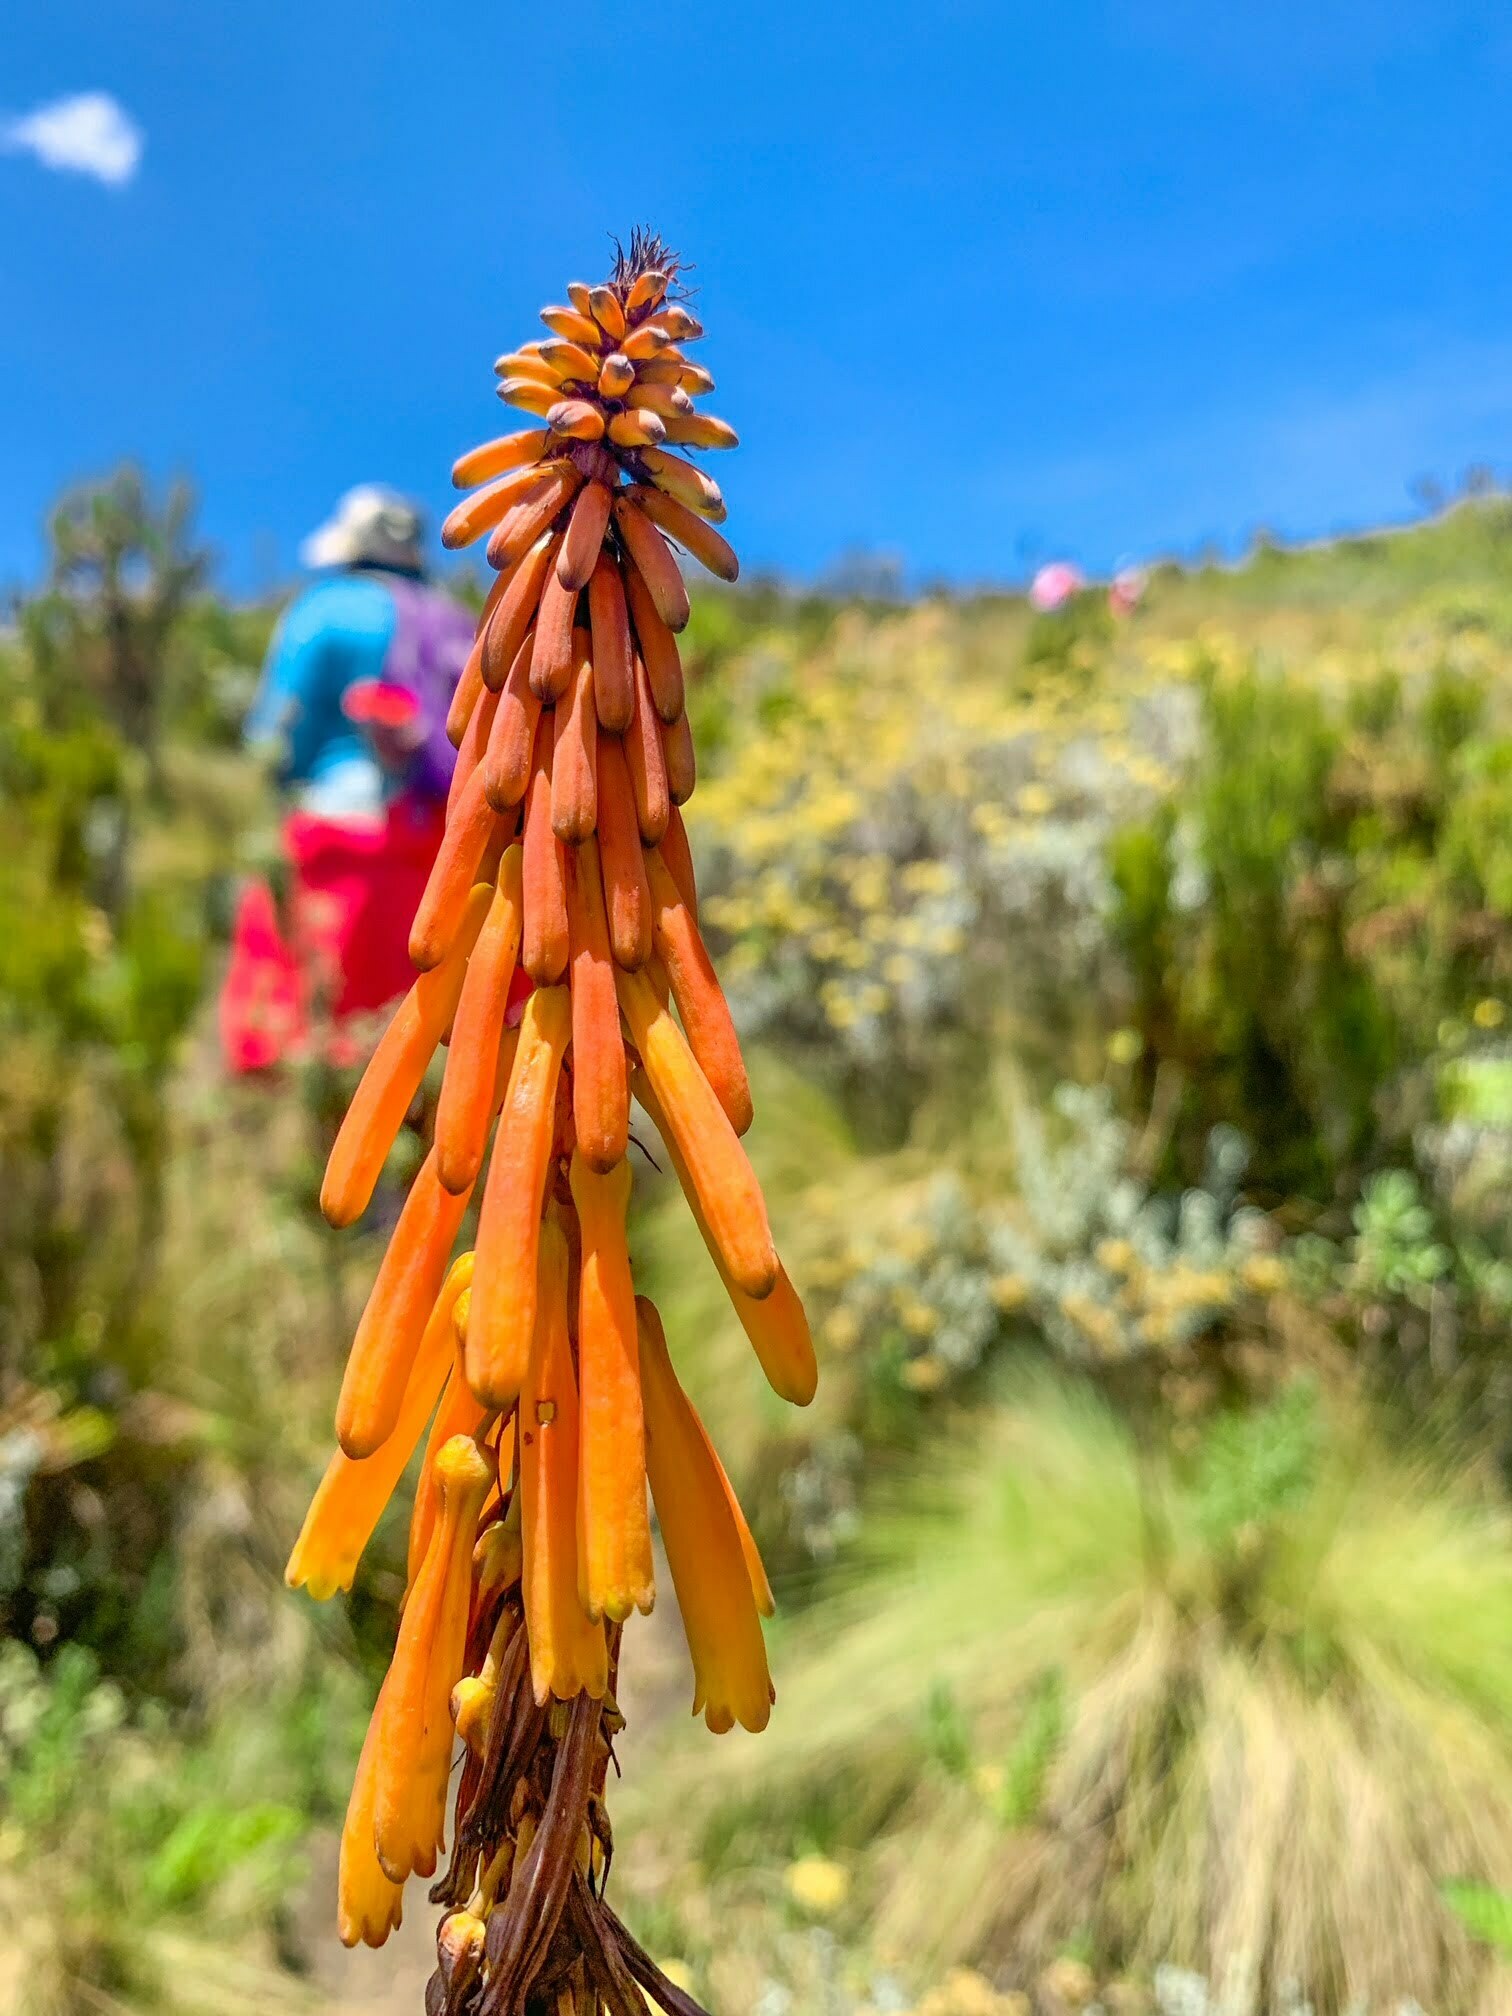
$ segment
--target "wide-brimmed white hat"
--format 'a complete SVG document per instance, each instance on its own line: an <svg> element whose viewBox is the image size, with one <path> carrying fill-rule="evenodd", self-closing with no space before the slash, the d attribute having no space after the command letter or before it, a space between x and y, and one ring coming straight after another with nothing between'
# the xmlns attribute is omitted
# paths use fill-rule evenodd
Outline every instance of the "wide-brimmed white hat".
<svg viewBox="0 0 1512 2016"><path fill-rule="evenodd" d="M362 485L349 490L340 500L332 516L303 542L299 553L303 564L312 570L365 564L417 571L421 567L424 518L418 507L396 492L379 485Z"/></svg>

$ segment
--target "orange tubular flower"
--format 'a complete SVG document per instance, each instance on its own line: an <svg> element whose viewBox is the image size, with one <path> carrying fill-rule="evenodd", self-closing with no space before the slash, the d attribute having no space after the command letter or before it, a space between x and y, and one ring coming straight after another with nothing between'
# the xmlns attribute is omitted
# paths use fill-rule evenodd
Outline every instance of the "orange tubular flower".
<svg viewBox="0 0 1512 2016"><path fill-rule="evenodd" d="M412 1509L407 1554L407 1587L413 1588L420 1573L440 1510L441 1486L438 1458L445 1445L456 1437L477 1437L486 1429L491 1413L475 1396L455 1361L432 1419ZM470 1291L460 1296L454 1314L464 1314Z"/></svg>
<svg viewBox="0 0 1512 2016"><path fill-rule="evenodd" d="M458 919L450 955L435 973L422 973L404 999L369 1062L331 1150L321 1192L322 1212L335 1227L352 1224L367 1209L378 1176L422 1081L429 1061L455 1015L472 947L487 915L490 897L486 889L469 892Z"/></svg>
<svg viewBox="0 0 1512 2016"><path fill-rule="evenodd" d="M558 840L577 844L591 837L597 824L597 792L596 763L598 736L593 693L594 675L589 631L580 628L573 631L573 671L568 690L556 706L552 780L552 822Z"/></svg>
<svg viewBox="0 0 1512 2016"><path fill-rule="evenodd" d="M779 1264L778 1281L769 1295L758 1299L743 1292L728 1274L700 1206L696 1190L672 1130L643 1070L633 1073L634 1093L656 1126L699 1229L739 1319L774 1392L794 1405L808 1405L817 1390L818 1368L805 1310L784 1268Z"/></svg>
<svg viewBox="0 0 1512 2016"><path fill-rule="evenodd" d="M357 1328L338 1399L336 1423L338 1441L346 1455L359 1461L382 1449L394 1433L416 1356L466 1210L468 1197L447 1192L439 1181L434 1149L422 1165L400 1215Z"/></svg>
<svg viewBox="0 0 1512 2016"><path fill-rule="evenodd" d="M535 989L527 1002L518 1046L496 1138L479 1221L478 1252L467 1330L465 1365L469 1385L492 1406L511 1408L525 1379L535 1321L536 1253L555 1132L557 1080L571 1031L571 1002L568 988Z"/></svg>
<svg viewBox="0 0 1512 2016"><path fill-rule="evenodd" d="M682 1033L645 974L621 972L618 977L619 999L647 1076L659 1100L724 1267L744 1293L760 1300L776 1286L779 1266L759 1185L731 1124Z"/></svg>
<svg viewBox="0 0 1512 2016"><path fill-rule="evenodd" d="M534 637L533 633L521 643L499 695L499 704L489 731L485 758L485 794L496 811L504 812L521 805L530 780L540 703L529 686Z"/></svg>
<svg viewBox="0 0 1512 2016"><path fill-rule="evenodd" d="M485 690L476 697L459 746L456 763L448 791L447 812L450 817L459 797L483 759L492 735L493 723L503 694Z"/></svg>
<svg viewBox="0 0 1512 2016"><path fill-rule="evenodd" d="M610 1170L623 1161L628 1144L629 1124L628 1074L620 1027L614 970L597 843L590 837L569 855L568 909L571 958L573 1112L578 1150L596 1171Z"/></svg>
<svg viewBox="0 0 1512 2016"><path fill-rule="evenodd" d="M654 1598L651 1540L646 1507L646 1466L635 1323L635 1304L625 1225L632 1183L626 1160L606 1174L595 1173L579 1150L571 1159L570 1186L579 1221L581 1244L577 1335L581 1410L578 1522L579 1591L589 1616L621 1621L635 1608L649 1612Z"/></svg>
<svg viewBox="0 0 1512 2016"><path fill-rule="evenodd" d="M696 881L689 842L679 805L670 804L666 828L658 850L695 922L698 915Z"/></svg>
<svg viewBox="0 0 1512 2016"><path fill-rule="evenodd" d="M623 744L618 738L600 732L598 762L598 838L611 944L616 963L632 971L644 965L651 955L653 939L652 900L646 853L640 839L635 794Z"/></svg>
<svg viewBox="0 0 1512 2016"><path fill-rule="evenodd" d="M374 1808L377 1780L377 1761L389 1685L384 1682L362 1748L341 1837L338 1870L338 1932L347 1947L363 1943L376 1948L384 1944L390 1932L401 1924L404 1883L390 1880L379 1863L374 1836Z"/></svg>
<svg viewBox="0 0 1512 2016"><path fill-rule="evenodd" d="M734 431L694 409L714 381L683 352L702 332L678 289L678 263L659 239L638 232L609 279L541 312L550 337L500 358L500 395L536 421L457 460L453 480L475 490L445 522L447 545L483 541L496 574L446 724L459 753L443 842L411 931L419 977L373 1056L333 1150L321 1202L335 1225L361 1217L437 1045L450 1037L434 1140L403 1206L358 1327L336 1411L339 1443L289 1560L288 1579L320 1597L350 1586L361 1554L415 1447L424 1442L398 1642L364 1745L342 1838L337 1913L342 1939L379 1944L399 1921L404 1878L437 1869L455 1748L461 1747L449 1864L430 1893L443 1910L428 2016L537 2016L551 2005L584 2016L698 2016L630 1935L603 1896L611 1843L604 1805L624 1623L654 1601L649 1482L692 1658L695 1708L713 1730L764 1727L774 1699L760 1624L773 1600L756 1544L699 1416L677 1380L656 1310L635 1294L628 1237L632 1089L657 1129L734 1309L774 1390L799 1405L812 1399L818 1370L803 1306L776 1253L761 1191L741 1141L753 1114L734 1024L699 930L692 854L679 808L695 788L695 762L678 641L690 608L674 545L727 581L738 573L719 489L682 451L734 446ZM477 1194L475 1250L451 1258Z"/></svg>
<svg viewBox="0 0 1512 2016"><path fill-rule="evenodd" d="M482 1165L491 1113L491 1097L521 934L522 899L520 846L512 844L504 853L486 920L470 957L457 1006L435 1126L437 1172L443 1187L457 1195L470 1191Z"/></svg>

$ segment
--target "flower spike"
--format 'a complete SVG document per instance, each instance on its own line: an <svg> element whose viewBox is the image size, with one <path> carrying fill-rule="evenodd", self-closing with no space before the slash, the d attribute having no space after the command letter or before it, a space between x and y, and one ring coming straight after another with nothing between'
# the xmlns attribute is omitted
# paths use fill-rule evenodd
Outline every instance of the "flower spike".
<svg viewBox="0 0 1512 2016"><path fill-rule="evenodd" d="M319 1598L345 1588L414 1450L423 1444L397 1645L364 1744L341 1842L337 1918L342 1939L380 1945L399 1920L406 1876L438 1869L454 1749L460 1748L449 1862L430 1894L443 1909L428 2016L520 2016L548 2008L697 2016L603 1902L611 1840L605 1808L624 1622L655 1599L649 1504L654 1503L694 1668L694 1703L712 1731L765 1726L774 1698L761 1629L773 1597L749 1523L672 1360L656 1309L636 1294L629 1234L632 1091L657 1129L731 1304L774 1391L800 1406L812 1399L818 1372L803 1305L777 1254L760 1189L741 1140L754 1115L736 1028L699 928L693 859L680 807L694 794L696 766L679 637L691 614L678 551L728 582L738 577L722 493L695 456L736 444L731 427L697 410L714 381L684 350L702 336L670 247L638 230L603 284L570 283L565 304L542 310L547 336L501 355L499 393L533 421L458 457L446 545L481 544L495 573L447 719L457 758L442 842L410 932L418 978L374 1054L335 1143L321 1201L333 1225L363 1216L435 1050L449 1043L434 1134L376 1275L341 1384L334 1455L291 1554L287 1578ZM476 1249L451 1256L477 1196Z"/></svg>

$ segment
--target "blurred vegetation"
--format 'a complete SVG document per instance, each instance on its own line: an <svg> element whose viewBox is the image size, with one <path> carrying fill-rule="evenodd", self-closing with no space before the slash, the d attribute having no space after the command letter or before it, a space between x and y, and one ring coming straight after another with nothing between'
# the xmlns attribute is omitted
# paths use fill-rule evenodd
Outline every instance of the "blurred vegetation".
<svg viewBox="0 0 1512 2016"><path fill-rule="evenodd" d="M1498 1497L1449 1479L1441 1464L1388 1451L1352 1415L1299 1381L1259 1408L1214 1414L1183 1447L1150 1446L1086 1391L1050 1381L1043 1369L1000 1385L985 1421L955 1413L950 1452L877 1488L847 1567L829 1583L825 1629L787 1644L772 1737L711 1776L683 1744L665 1756L695 1872L668 1887L697 1898L676 1932L712 1993L739 2004L771 1890L767 1869L818 1857L848 1877L826 1915L842 1934L872 1933L896 1966L972 1962L1015 1989L1031 1988L1061 1954L1147 1979L1173 1954L1199 1959L1229 2006L1270 2006L1288 1978L1323 2006L1474 2008L1486 1968L1472 1937L1446 1923L1434 1870L1473 1866L1505 1883L1512 1868L1512 1810L1506 1802L1507 1732L1512 1716L1512 1526Z"/></svg>
<svg viewBox="0 0 1512 2016"><path fill-rule="evenodd" d="M1504 1342L1512 1303L1512 505L1490 495L1403 534L1292 552L1267 543L1237 570L1157 568L1132 615L1091 589L1048 617L1016 598L703 591L684 643L702 772L689 815L707 925L749 1047L759 1117L750 1143L821 1346L820 1397L800 1416L765 1393L682 1206L654 1170L642 1174L635 1241L690 1385L747 1499L779 1592L774 1725L753 1744L685 1728L686 1673L657 1619L630 1640L631 1734L615 1880L646 1938L726 2011L1037 2016L1505 2009L1512 1866L1512 1364ZM238 733L274 612L218 596L185 493L155 494L129 471L62 501L48 565L0 646L0 1903L25 1934L0 1964L0 2007L48 2011L312 2007L329 1912L321 1868L402 1584L402 1534L383 1528L348 1605L324 1611L282 1592L280 1567L326 1449L331 1401L378 1237L327 1239L311 1207L320 1137L341 1090L319 1069L229 1086L215 1055L213 1008L236 875L266 857L276 808Z"/></svg>

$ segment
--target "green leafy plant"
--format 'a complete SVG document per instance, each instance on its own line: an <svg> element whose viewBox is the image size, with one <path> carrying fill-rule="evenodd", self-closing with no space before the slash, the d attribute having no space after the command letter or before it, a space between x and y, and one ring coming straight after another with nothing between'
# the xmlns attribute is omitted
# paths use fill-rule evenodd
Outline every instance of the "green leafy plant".
<svg viewBox="0 0 1512 2016"><path fill-rule="evenodd" d="M1444 1885L1443 1893L1451 1908L1474 1937L1503 1953L1512 1955L1512 1894L1486 1885L1470 1882L1454 1882Z"/></svg>
<svg viewBox="0 0 1512 2016"><path fill-rule="evenodd" d="M1409 1170L1388 1170L1369 1179L1353 1212L1355 1234L1350 1253L1354 1281L1363 1292L1420 1299L1451 1270L1453 1256L1436 1237L1432 1213L1423 1203L1417 1181Z"/></svg>

